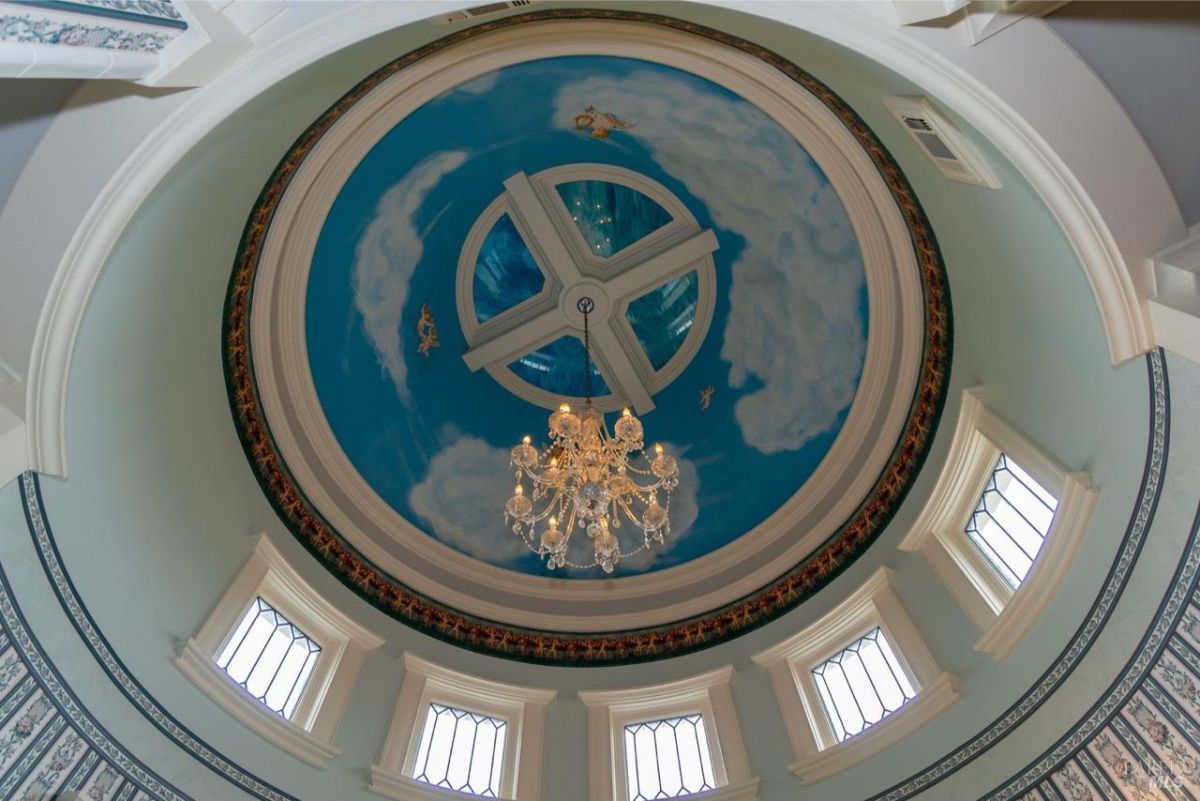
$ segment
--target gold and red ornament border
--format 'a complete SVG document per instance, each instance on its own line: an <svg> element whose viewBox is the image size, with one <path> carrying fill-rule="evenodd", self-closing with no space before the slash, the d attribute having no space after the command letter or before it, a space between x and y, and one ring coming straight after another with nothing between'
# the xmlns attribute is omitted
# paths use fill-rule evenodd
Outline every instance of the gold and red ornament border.
<svg viewBox="0 0 1200 801"><path fill-rule="evenodd" d="M281 519L302 544L359 595L389 615L431 636L491 655L542 664L592 666L634 663L676 656L716 645L753 629L793 609L850 565L885 527L904 498L925 457L942 410L948 382L952 336L950 301L944 266L933 230L900 168L861 118L828 87L778 54L730 34L659 14L597 9L550 9L507 17L462 30L402 56L371 74L341 98L302 134L272 173L246 223L230 282L223 319L224 366L232 413L252 470ZM248 328L253 286L262 247L275 211L293 176L316 143L346 111L386 79L423 58L478 36L517 25L550 20L594 20L598 19L654 24L700 36L759 58L820 99L843 123L869 155L889 189L909 229L921 276L925 305L925 341L917 388L903 433L873 489L847 521L818 550L757 591L717 609L678 622L640 629L611 632L570 633L523 628L470 615L416 592L377 567L349 544L311 504L295 481L275 446L257 391Z"/></svg>

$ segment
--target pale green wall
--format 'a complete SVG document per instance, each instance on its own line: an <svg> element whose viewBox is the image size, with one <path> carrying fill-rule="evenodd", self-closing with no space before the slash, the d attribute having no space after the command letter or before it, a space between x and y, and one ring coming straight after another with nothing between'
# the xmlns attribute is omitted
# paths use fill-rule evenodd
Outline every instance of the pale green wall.
<svg viewBox="0 0 1200 801"><path fill-rule="evenodd" d="M313 66L260 97L207 137L169 176L131 223L101 277L81 328L72 368L68 415L69 480L45 482L46 502L64 559L100 626L137 677L171 712L245 766L306 799L365 799L365 768L376 758L400 681L394 660L404 648L481 675L561 688L549 712L544 799L581 800L586 792L585 714L573 690L656 682L732 662L739 670L734 690L751 757L767 800L863 797L921 768L993 719L1035 680L1080 621L1094 596L1128 519L1145 458L1148 385L1143 361L1111 367L1097 313L1082 272L1049 214L1007 163L988 152L1006 188L992 192L947 181L923 158L878 102L883 94L914 94L917 87L813 37L728 12L660 4L654 10L693 17L746 36L795 59L847 99L893 151L925 204L948 260L956 320L954 371L946 419L953 421L962 387L985 384L995 410L1070 468L1087 468L1102 491L1092 531L1063 591L1021 647L1002 666L970 650L977 634L922 559L893 550L935 480L952 425L941 428L929 462L907 503L871 552L823 593L783 619L725 646L667 662L620 668L573 670L522 665L468 653L420 635L366 606L328 574L287 535L257 488L234 433L220 371L220 311L238 237L247 214L276 160L309 121L368 71L446 29L424 25L386 34ZM243 563L255 531L267 531L312 583L390 642L368 660L336 741L344 754L322 772L306 767L241 727L198 692L170 663L178 642L196 629ZM943 666L960 676L964 697L956 706L908 740L856 770L805 789L785 770L792 757L768 680L747 658L832 606L881 562L897 568L900 597ZM170 750L101 677L45 593L44 581L29 564L9 489L0 498L6 568L31 599L53 654L107 723L158 769L201 798L231 798L230 787ZM1067 694L1047 706L1052 719L1024 734L1005 764L981 773L999 778L1046 745L1093 700L1134 642L1126 635L1148 613L1163 582L1144 570L1135 581L1125 635L1097 647L1114 656L1080 668ZM1179 503L1164 504L1162 537L1145 558L1160 574L1178 552L1187 497L1181 486Z"/></svg>

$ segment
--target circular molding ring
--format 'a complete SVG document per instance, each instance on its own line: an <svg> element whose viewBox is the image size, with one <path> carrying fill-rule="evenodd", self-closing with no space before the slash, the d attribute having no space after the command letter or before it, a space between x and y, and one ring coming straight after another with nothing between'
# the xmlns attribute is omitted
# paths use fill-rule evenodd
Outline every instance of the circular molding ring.
<svg viewBox="0 0 1200 801"><path fill-rule="evenodd" d="M944 399L951 343L948 286L934 234L898 166L858 116L824 85L772 52L720 32L659 15L575 9L534 12L470 28L400 58L365 79L313 124L280 163L251 214L232 275L224 320L226 370L232 409L251 464L278 513L295 535L348 585L385 612L436 637L501 656L548 663L600 664L654 659L706 647L765 623L797 605L839 573L879 534L901 502L927 451ZM862 381L843 430L812 479L778 513L730 546L659 574L613 580L562 581L518 574L478 563L414 529L365 487L335 443L317 404L302 345L303 279L324 211L358 157L405 113L446 88L507 64L569 52L632 56L677 66L726 86L764 110L805 145L841 196L860 244L869 290L868 346ZM390 556L362 527L383 525L407 551L403 560ZM912 405L881 403L880 398L912 397ZM538 611L546 598L555 599L556 615ZM727 578L729 566L738 564L743 574Z"/></svg>
<svg viewBox="0 0 1200 801"><path fill-rule="evenodd" d="M652 199L672 216L672 220L607 259L592 255L580 231L556 215L550 218L560 236L570 245L572 255L581 265L584 279L579 286L586 286L594 279L605 281L636 265L646 253L654 254L702 231L699 224L684 204L661 184L631 170L607 164L570 164L543 170L529 177L530 185L546 204L554 201L556 185L581 180L599 180L628 187ZM480 324L478 320L473 295L474 267L481 246L498 219L508 213L526 242L533 240L505 191L485 209L467 234L456 270L456 297L459 322L468 343L473 347L482 339L496 337L554 306L556 295L562 294L559 302L572 326L554 333L553 338L565 333L582 334L582 321L573 301L552 271L542 271L547 282L538 294ZM707 254L687 266L697 274L698 299L693 324L677 352L656 371L624 316L632 297L626 297L613 309L606 295L601 302L605 316L617 318L616 332L651 395L657 394L680 375L699 350L708 333L714 311L717 285L712 254ZM517 396L546 409L555 409L564 401L576 406L584 403L584 398L557 394L527 382L502 364L494 363L483 367L500 384ZM628 399L614 392L591 399L591 404L604 413L632 405ZM594 354L593 359L603 362L602 354Z"/></svg>

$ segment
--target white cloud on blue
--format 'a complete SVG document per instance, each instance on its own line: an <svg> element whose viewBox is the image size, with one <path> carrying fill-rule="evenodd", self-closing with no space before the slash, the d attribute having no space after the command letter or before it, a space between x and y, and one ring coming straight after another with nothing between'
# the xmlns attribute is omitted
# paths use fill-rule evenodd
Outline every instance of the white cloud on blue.
<svg viewBox="0 0 1200 801"><path fill-rule="evenodd" d="M352 279L355 306L362 317L364 331L375 352L381 366L391 379L401 400L407 404L411 399L407 381L402 314L408 299L411 276L423 253L422 233L416 227L415 218L430 191L448 174L463 164L469 155L466 150L435 152L415 166L410 173L385 193L376 206L375 213L358 244Z"/></svg>
<svg viewBox="0 0 1200 801"><path fill-rule="evenodd" d="M526 545L503 524L503 508L513 489L513 473L509 466L509 450L492 446L482 439L449 431L450 441L430 461L426 477L412 488L408 499L413 511L424 520L438 539L472 556L493 564L508 564L530 553ZM649 566L689 532L697 518L699 481L696 466L691 460L680 458L680 483L671 496L672 533L664 546L627 560L626 566L642 568ZM627 524L618 532L631 537L641 532ZM577 540L586 543L586 534L576 530L572 543L573 551ZM679 450L668 446L670 452L678 454Z"/></svg>
<svg viewBox="0 0 1200 801"><path fill-rule="evenodd" d="M831 429L853 398L866 346L859 303L864 277L852 229L837 196L806 152L775 122L749 104L691 81L653 71L640 71L621 78L593 76L563 87L556 98L554 125L572 129L574 116L590 104L636 125L613 136L632 136L644 144L658 163L707 206L717 226L745 237L745 247L732 267L729 313L721 355L730 365L730 387L756 387L738 399L734 412L747 444L766 454L800 449L811 438Z"/></svg>
<svg viewBox="0 0 1200 801"><path fill-rule="evenodd" d="M496 85L500 76L500 70L494 70L476 77L456 86L452 91L465 93L471 95L476 96L485 94L491 91Z"/></svg>

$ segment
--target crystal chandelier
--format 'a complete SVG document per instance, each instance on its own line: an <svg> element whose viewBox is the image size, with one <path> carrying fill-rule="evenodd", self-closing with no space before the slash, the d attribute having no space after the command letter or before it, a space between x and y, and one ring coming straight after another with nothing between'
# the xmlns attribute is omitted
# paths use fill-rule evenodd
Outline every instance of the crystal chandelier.
<svg viewBox="0 0 1200 801"><path fill-rule="evenodd" d="M596 308L592 298L582 297L576 305L584 320L584 366L585 406L576 413L566 402L548 417L550 444L539 452L528 435L512 450L510 462L515 471L517 487L505 506L505 521L533 552L544 558L548 567L599 568L610 574L621 559L661 544L670 532L669 508L671 491L678 485L678 461L655 444L653 458L644 452L643 425L626 407L616 421L610 434L602 413L591 406L591 368L588 314ZM575 529L585 530L592 543L590 562L577 563L567 559L567 548ZM623 526L622 518L641 534L639 540L623 549L616 530ZM524 491L525 478L533 485L530 494ZM544 520L547 524L538 536L537 527Z"/></svg>

